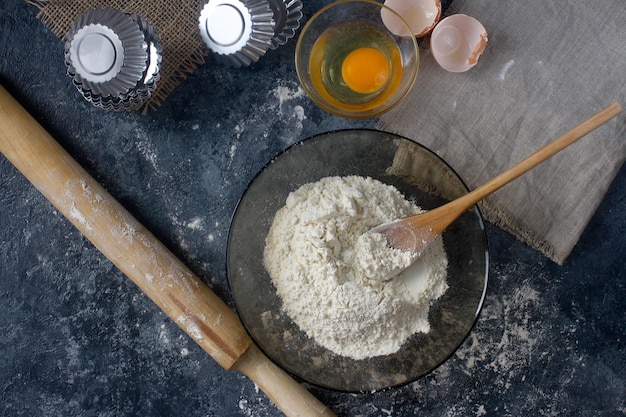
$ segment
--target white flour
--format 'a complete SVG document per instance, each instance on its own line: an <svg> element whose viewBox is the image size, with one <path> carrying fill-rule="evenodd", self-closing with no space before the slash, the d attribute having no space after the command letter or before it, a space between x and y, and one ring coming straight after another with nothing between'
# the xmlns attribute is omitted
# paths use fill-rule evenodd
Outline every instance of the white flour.
<svg viewBox="0 0 626 417"><path fill-rule="evenodd" d="M419 208L409 202L393 187L369 178L350 176L346 177L327 177L315 183L306 184L289 195L285 205L276 215L266 240L264 262L283 305L283 310L305 333L319 344L339 355L359 359L395 353L414 332L429 332L428 313L431 302L446 292L447 259L441 238L436 239L413 265L393 279L386 281L377 278L377 274L386 274L414 261L414 255L390 248L380 234L363 234L379 224L420 212Z"/></svg>

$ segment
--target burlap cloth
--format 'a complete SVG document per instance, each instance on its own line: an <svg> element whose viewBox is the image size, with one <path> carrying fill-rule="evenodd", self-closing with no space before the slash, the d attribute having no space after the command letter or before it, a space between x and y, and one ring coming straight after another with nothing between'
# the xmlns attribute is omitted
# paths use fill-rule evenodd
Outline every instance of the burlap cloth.
<svg viewBox="0 0 626 417"><path fill-rule="evenodd" d="M160 36L163 49L160 71L160 79L155 90L143 107L144 112L150 109L156 109L183 79L193 72L198 66L204 63L208 52L200 36L198 28L198 18L206 0L158 0L154 1L136 0L25 0L40 9L38 16L43 23L51 29L53 33L63 40L70 29L71 24L76 18L87 10L99 7L112 7L133 14L140 15L156 28L156 32Z"/></svg>
<svg viewBox="0 0 626 417"><path fill-rule="evenodd" d="M408 98L397 108L381 117L376 127L409 137L429 147L454 167L471 189L475 188L522 159L614 101L626 105L626 3L622 0L551 1L537 0L517 1L457 0L448 11L471 15L483 23L489 34L489 43L477 66L464 74L447 73L438 66L429 52L423 50L418 79ZM626 158L626 118L623 114L486 199L480 206L486 218L542 252L557 263L564 263ZM412 157L399 155L395 169L418 172L420 167L412 165Z"/></svg>

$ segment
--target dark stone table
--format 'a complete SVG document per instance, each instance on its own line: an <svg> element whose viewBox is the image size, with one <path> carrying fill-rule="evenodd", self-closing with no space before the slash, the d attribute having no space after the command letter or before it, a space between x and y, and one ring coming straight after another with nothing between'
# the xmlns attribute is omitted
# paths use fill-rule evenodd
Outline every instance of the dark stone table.
<svg viewBox="0 0 626 417"><path fill-rule="evenodd" d="M313 105L300 89L293 63L294 42L270 53L250 68L230 70L210 59L176 89L159 110L144 116L134 113L109 113L94 107L81 98L65 74L62 43L36 19L36 8L20 0L2 0L0 7L0 82L101 184L228 303L229 299L225 271L226 242L230 217L249 180L279 151L306 137L333 129L374 126L375 120L353 121L333 117ZM4 157L0 157L0 416L279 416L278 410L246 377L223 370L65 220ZM484 416L626 416L626 261L626 170L622 169L565 266L559 266L492 225L488 225L491 254L490 282L484 308L474 329L460 349L434 372L404 387L373 393L347 394L310 386L311 392L341 416ZM321 1L304 1L307 17L321 6Z"/></svg>

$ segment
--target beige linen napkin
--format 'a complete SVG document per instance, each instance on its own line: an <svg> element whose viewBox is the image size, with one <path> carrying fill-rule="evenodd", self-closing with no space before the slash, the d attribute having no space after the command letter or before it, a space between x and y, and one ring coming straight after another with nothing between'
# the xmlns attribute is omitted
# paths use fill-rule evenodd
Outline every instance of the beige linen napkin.
<svg viewBox="0 0 626 417"><path fill-rule="evenodd" d="M626 106L626 3L622 0L599 0L550 2L541 0L466 0L456 0L451 10L473 16L484 24L490 41L477 66L465 73L448 73L439 67L428 50L421 50L421 63L417 81L409 96L396 108L380 118L377 128L403 135L427 146L448 162L473 189L522 159L614 101ZM616 174L626 159L626 118L623 114L486 199L480 206L486 218L542 252L557 263L563 263L572 250Z"/></svg>

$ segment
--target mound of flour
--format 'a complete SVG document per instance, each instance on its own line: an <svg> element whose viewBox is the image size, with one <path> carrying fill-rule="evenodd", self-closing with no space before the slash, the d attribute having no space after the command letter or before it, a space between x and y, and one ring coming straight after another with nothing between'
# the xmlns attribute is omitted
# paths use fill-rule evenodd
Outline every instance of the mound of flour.
<svg viewBox="0 0 626 417"><path fill-rule="evenodd" d="M415 255L390 248L382 235L364 232L382 223L420 212L420 208L407 201L397 189L373 179L356 176L324 178L318 182L306 184L288 196L285 206L278 211L266 239L263 261L282 302L282 309L305 333L319 344L339 355L359 359L395 353L414 332L429 332L428 313L431 302L446 292L447 259L442 240L438 237L415 262ZM403 267L412 263L410 267L393 279L386 281L377 276Z"/></svg>

